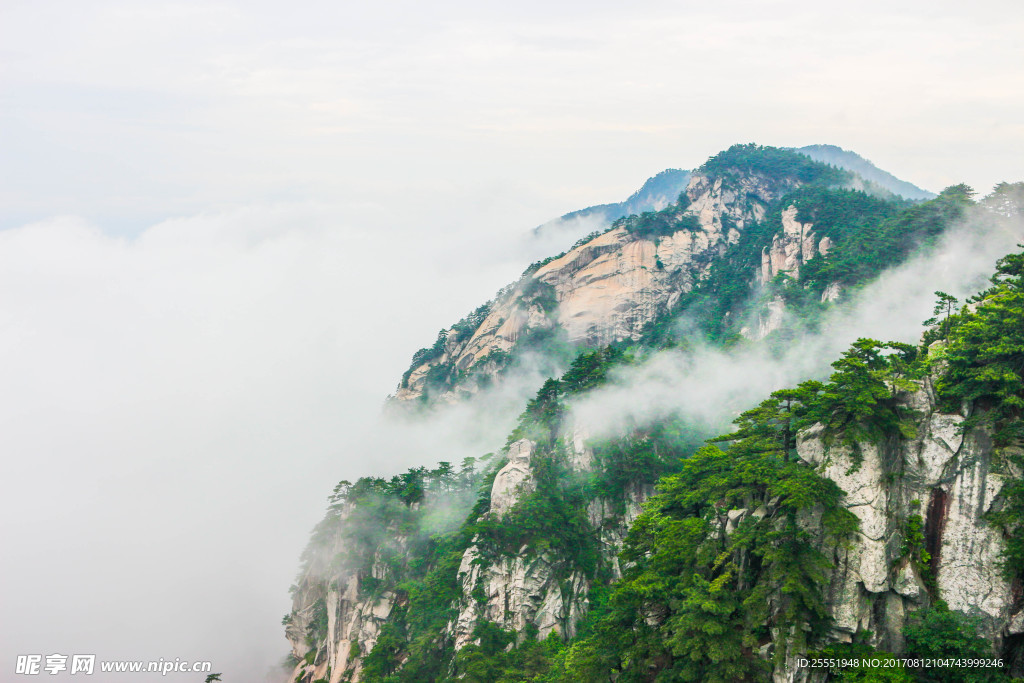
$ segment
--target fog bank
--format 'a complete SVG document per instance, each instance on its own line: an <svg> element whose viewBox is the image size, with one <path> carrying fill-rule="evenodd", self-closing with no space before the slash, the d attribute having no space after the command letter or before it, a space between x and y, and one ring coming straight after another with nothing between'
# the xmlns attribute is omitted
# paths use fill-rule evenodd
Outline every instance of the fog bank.
<svg viewBox="0 0 1024 683"><path fill-rule="evenodd" d="M442 411L427 423L383 422L381 408L416 348L431 343L439 327L453 323L517 275L539 248L523 238L522 216L493 217L494 202L515 203L510 196L481 198L459 214L323 205L262 205L167 220L126 239L75 217L56 218L0 232L0 443L5 474L0 479L0 527L6 546L0 564L3 578L0 662L12 668L17 654L96 654L99 659L210 660L226 681L258 681L287 651L280 620L290 605L287 591L298 567L299 554L336 481L367 475L388 476L411 466L480 455L501 445L520 407L542 378L525 374L483 403ZM165 680L196 680L195 675L170 675Z"/></svg>
<svg viewBox="0 0 1024 683"><path fill-rule="evenodd" d="M828 378L830 366L858 337L916 343L924 331L922 321L931 317L937 289L963 299L986 287L999 257L1018 250L1017 244L1024 242L1024 218L997 218L976 207L965 220L945 234L934 248L884 273L875 281L851 293L848 301L828 312L819 332L801 334L777 356L760 344L745 345L734 351L701 345L691 352L663 351L639 366L617 369L610 384L573 402L574 416L594 435L608 435L679 412L708 429L722 429L741 412L765 399L772 392L810 378Z"/></svg>

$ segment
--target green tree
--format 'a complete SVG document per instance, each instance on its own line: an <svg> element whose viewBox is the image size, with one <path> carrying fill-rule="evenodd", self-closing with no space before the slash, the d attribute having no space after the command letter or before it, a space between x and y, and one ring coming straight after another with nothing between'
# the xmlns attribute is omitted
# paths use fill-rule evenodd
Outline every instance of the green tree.
<svg viewBox="0 0 1024 683"><path fill-rule="evenodd" d="M946 355L948 370L938 384L939 391L948 401L951 410L967 405L971 411L961 427L965 431L980 427L992 431L995 443L1005 465L1024 469L1024 370L1024 252L1008 255L998 261L991 287L974 298L975 311L966 311L957 318L951 330ZM1003 505L988 513L987 519L1000 527L1005 535L1004 570L1008 577L1019 579L1024 578L1024 479L1010 476L1002 489Z"/></svg>
<svg viewBox="0 0 1024 683"><path fill-rule="evenodd" d="M430 476L439 488L446 492L450 492L455 487L456 473L452 463L445 461L441 461L435 469L430 472Z"/></svg>
<svg viewBox="0 0 1024 683"><path fill-rule="evenodd" d="M563 394L563 387L560 381L550 377L544 383L535 397L529 401L525 410L519 420L519 424L509 437L508 443L524 438L529 438L548 446L553 445L558 435L564 410L562 398Z"/></svg>
<svg viewBox="0 0 1024 683"><path fill-rule="evenodd" d="M944 602L940 601L911 620L903 630L906 641L906 657L926 659L987 659L993 657L992 644L978 634L979 623L951 610ZM1010 679L1003 670L994 668L963 668L954 666L921 668L917 670L917 679L922 683L999 683Z"/></svg>
<svg viewBox="0 0 1024 683"><path fill-rule="evenodd" d="M829 564L814 540L798 521L803 510L819 509L826 537L836 540L854 530L857 519L838 503L843 492L808 466L791 460L788 451L798 421L803 419L802 400L818 401L818 384L778 393L737 420L738 431L718 438L731 444L726 450L708 444L682 463L682 471L662 478L656 495L630 529L621 557L625 570L623 580L614 588L605 622L597 627L587 664L612 668L622 681L648 681L656 671L665 680L696 681L739 681L763 679L767 666L756 650L775 628L789 637L776 641L776 656L782 657L790 646L799 648L827 631L828 614L821 595Z"/></svg>
<svg viewBox="0 0 1024 683"><path fill-rule="evenodd" d="M940 291L936 291L935 294L937 298L936 303L933 309L933 317L924 321L924 325L929 326L937 326L937 338L944 340L948 339L950 325L952 316L958 304L958 299L947 293Z"/></svg>
<svg viewBox="0 0 1024 683"><path fill-rule="evenodd" d="M952 331L946 355L949 370L938 386L943 393L954 400L973 404L976 408L965 424L965 429L984 423L994 427L997 445L1004 446L1024 440L1024 427L1020 418L1024 412L1024 253L1009 254L998 261L996 273L992 278L993 286L975 298L976 311L965 314Z"/></svg>
<svg viewBox="0 0 1024 683"><path fill-rule="evenodd" d="M876 340L860 338L832 366L835 370L809 415L824 425L827 443L837 441L852 448L856 467L861 459L860 446L861 442L880 442L891 436L915 437L911 412L896 399L898 391L915 389L914 385L903 379L894 370L907 371L913 358L913 348L903 344L884 344ZM888 349L896 350L895 361L889 358L882 352Z"/></svg>
<svg viewBox="0 0 1024 683"><path fill-rule="evenodd" d="M475 481L477 461L476 457L468 456L462 459L458 475L460 486L465 487L471 482Z"/></svg>

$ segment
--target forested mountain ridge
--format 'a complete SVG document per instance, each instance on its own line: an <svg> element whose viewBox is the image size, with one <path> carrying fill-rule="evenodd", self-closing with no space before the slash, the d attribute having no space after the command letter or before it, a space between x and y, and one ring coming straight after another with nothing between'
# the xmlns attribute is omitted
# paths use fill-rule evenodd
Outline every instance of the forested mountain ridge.
<svg viewBox="0 0 1024 683"><path fill-rule="evenodd" d="M398 476L339 483L306 551L285 626L293 650L288 675L298 683L354 681L609 681L1004 680L1024 672L1021 585L1024 508L1024 254L1004 257L990 286L966 306L941 293L920 345L861 339L834 362L832 375L775 392L737 417L731 432L712 431L683 412L598 435L577 418L574 407L664 353L686 356L694 339L723 349L786 342L793 325L814 326L843 296L931 243L960 220L984 232L987 219L1021 221L1024 185L1005 185L978 204L966 186L949 188L933 201L910 205L836 187L837 169L803 166L788 154L742 145L707 165L720 194L743 187L751 168L786 177L778 200L757 218L754 209L709 210L709 216L749 219L691 287L630 338L569 351L564 370L542 384L498 453L410 470ZM965 671L813 669L797 665L799 657L853 658L893 653L924 657L1003 657L1006 667ZM662 221L688 222L687 208L625 220L613 229L657 235ZM760 325L777 301L788 317Z"/></svg>
<svg viewBox="0 0 1024 683"><path fill-rule="evenodd" d="M966 197L952 189L915 213L914 205L885 191L880 197L863 192L870 184L849 171L819 163L798 152L738 144L712 158L693 173L678 201L664 209L618 219L606 231L586 236L565 253L534 263L521 277L455 325L439 332L433 346L417 351L393 398L396 404L451 402L488 387L526 358L547 374L560 371L578 350L639 338L685 313L693 318L695 297L709 289L718 315L730 317L725 329L714 332L760 338L777 329L784 298L778 292L754 313L739 308L757 293L766 294L771 280L781 273L795 280L806 263L814 293L831 301L840 296L842 287L862 283L908 255L919 242L934 238L945 229Z"/></svg>
<svg viewBox="0 0 1024 683"><path fill-rule="evenodd" d="M619 218L648 211L658 211L676 202L679 194L686 188L691 176L691 171L678 169L667 169L647 179L639 189L622 202L596 205L565 214L534 229L534 235L541 237L551 235L574 234L578 238L598 229L603 229Z"/></svg>
<svg viewBox="0 0 1024 683"><path fill-rule="evenodd" d="M582 237L595 230L604 230L615 220L629 215L661 210L674 203L681 192L686 188L691 176L691 170L667 169L647 179L639 189L622 202L596 205L565 214L534 229L534 234L541 237L569 237L566 243ZM912 200L932 199L935 195L878 168L874 164L855 153L833 145L809 145L792 149L821 163L835 166L856 173L868 182L861 189L871 188Z"/></svg>
<svg viewBox="0 0 1024 683"><path fill-rule="evenodd" d="M906 181L902 180L879 168L866 159L857 154L834 145L808 145L794 150L810 157L818 162L837 166L856 173L864 179L906 199L917 200L932 199L935 194Z"/></svg>

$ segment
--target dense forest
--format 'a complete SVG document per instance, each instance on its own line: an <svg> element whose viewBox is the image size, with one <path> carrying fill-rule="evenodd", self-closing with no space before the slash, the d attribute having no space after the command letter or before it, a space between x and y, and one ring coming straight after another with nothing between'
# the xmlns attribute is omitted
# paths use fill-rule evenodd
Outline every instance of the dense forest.
<svg viewBox="0 0 1024 683"><path fill-rule="evenodd" d="M888 452L883 481L900 482L912 466L891 455L918 438L924 423L912 397L933 393L936 414L963 415L957 433L991 445L992 471L1005 479L998 503L982 520L1001 535L1001 574L1017 592L1024 576L1024 252L1002 257L989 287L966 302L940 291L919 345L860 338L832 363L832 373L772 393L714 433L680 413L611 437L588 439L586 466L574 441L573 403L665 351L684 355L699 342L726 350L791 338L796 328L814 330L832 305L822 294L836 282L850 293L915 254L927 253L950 227L978 209L1003 216L1020 213L1022 186L1005 184L979 205L966 185L953 186L929 201L910 202L842 187L849 174L785 151L742 144L714 157L698 171L729 184L750 173L796 178L801 182L763 210L764 219L748 225L692 287L658 315L639 336L596 348L558 346L571 360L530 399L502 450L480 458L411 469L390 479L368 478L338 484L307 549L293 593L304 608L285 617L285 625L304 639L305 661L289 661L303 683L327 664L332 590L353 604L387 604L386 617L366 652L355 638L346 652L343 679L376 682L761 681L789 665L795 654L832 660L887 656L886 642L906 658L1002 658L1000 667L835 666L817 671L818 681L1004 681L1024 671L1024 642L1008 636L995 649L974 616L949 608L939 587L931 503L912 500L899 516L892 570L908 571L922 585L922 594L894 637L859 630L846 639L835 639L829 593L836 558L848 550L861 525L827 464L842 459L844 475L854 476L872 453ZM482 575L516 563L543 564L545 590L563 605L585 605L554 626L510 628L511 607L494 620ZM834 246L802 264L799 279L781 275L759 289L751 278L790 206ZM615 222L641 239L652 240L696 227L683 195L677 205ZM767 299L781 299L791 314L786 324L759 342L742 337L741 322ZM508 509L491 510L495 482L525 445L529 446L528 474ZM547 311L558 308L550 290L535 284L524 295ZM487 303L451 329L468 336L492 308ZM808 437L824 444L826 462L810 462L799 450ZM443 355L448 333L443 330L433 348L419 351L413 365ZM450 386L457 370L440 366L431 382ZM471 632L459 637L457 624L472 614ZM534 350L557 338L534 337Z"/></svg>
<svg viewBox="0 0 1024 683"><path fill-rule="evenodd" d="M364 662L363 681L716 681L763 680L770 668L762 649L773 630L799 624L786 647L823 647L829 657L863 657L880 655L866 644L829 645L821 640L829 625L821 597L828 561L800 520L803 512L816 509L828 543L842 543L857 521L840 503L842 490L795 456L797 433L818 422L832 441L855 444L904 435L913 428L897 395L911 383L938 371L942 399L954 405L966 400L980 407L964 429L991 428L1009 466L1024 466L1020 448L1024 440L1024 252L1003 258L990 288L934 324L931 344L918 347L861 338L835 364L827 382L810 381L775 393L737 419L733 430L697 447L684 421L672 421L599 446L599 466L586 478L574 478L561 457L559 437L566 399L603 383L611 367L635 361L632 351L614 347L581 354L562 378L549 380L527 407L510 439L531 438L547 446L544 457L535 461L538 486L501 519L486 514L490 483L504 461L485 462L483 475L470 460L457 469L444 462L432 471L417 467L390 480L368 479L338 485L328 517L315 534L326 533L342 506L352 510L344 530L375 530L381 537L346 537L346 561L367 561L370 547L380 560L383 536L396 531L415 539L404 556L383 556L394 572L388 577L404 600ZM456 574L462 553L473 542L496 554L539 553L558 547L567 566L581 567L591 581L591 608L574 639L565 642L554 632L542 641L483 621L476 628L474 643L454 653L444 634L460 590ZM620 580L613 580L597 538L581 518L587 498L617 499L637 478L657 479L656 492L630 529L619 560L625 569ZM991 654L991 644L973 633L970 619L951 611L938 599L906 628L907 657L982 657ZM1019 579L1024 562L1024 482L1019 479L1007 489L1008 505L990 518L1007 532L1005 572ZM932 672L898 668L883 671L836 669L837 680L884 681L949 680L982 681L1010 680L998 670ZM448 532L430 520L429 496L479 489L467 521ZM764 511L747 517L727 533L715 524L721 512L739 504ZM928 557L920 539L910 532L905 540L906 553L927 572ZM363 579L364 591L379 590L378 582ZM309 637L324 638L322 622Z"/></svg>
<svg viewBox="0 0 1024 683"><path fill-rule="evenodd" d="M770 299L781 296L806 327L813 327L822 309L821 296L829 284L847 291L874 280L880 273L933 246L972 202L973 191L965 185L952 186L930 201L912 202L889 193L853 189L852 173L816 162L794 151L750 145L736 145L708 160L695 172L727 188L741 178L770 179L773 185L792 188L767 203L740 189L738 202L758 207L764 218L744 227L736 240L725 243L721 256L699 264L707 270L680 298L665 302L646 330L643 346L655 347L693 335L693 328L680 333L678 321L686 318L704 338L726 345L740 341L743 327L753 311ZM539 357L548 358L547 370L563 369L574 355L593 346L567 343L555 321L557 304L550 286L532 278L539 269L603 234L599 231L583 237L565 251L529 265L520 279L449 328L440 330L433 345L416 351L398 387L405 388L415 368L429 367L420 401L425 402L466 382L490 383L477 369L490 362L499 375L515 371L525 359L534 364ZM444 352L470 339L499 300L518 297L522 309L538 306L554 326L529 330L508 351L496 352L475 361L477 368L459 368ZM760 293L752 286L751 275L760 265L762 253L782 229L782 210L795 205L799 221L814 225L817 235L829 238L833 246L827 254L817 254L801 266L800 286L784 276ZM604 232L622 229L636 238L655 242L682 231L699 232L698 217L688 210L691 201L685 190L675 203L659 211L650 211L617 219ZM725 231L734 225L728 213L720 217ZM666 271L659 258L654 268Z"/></svg>

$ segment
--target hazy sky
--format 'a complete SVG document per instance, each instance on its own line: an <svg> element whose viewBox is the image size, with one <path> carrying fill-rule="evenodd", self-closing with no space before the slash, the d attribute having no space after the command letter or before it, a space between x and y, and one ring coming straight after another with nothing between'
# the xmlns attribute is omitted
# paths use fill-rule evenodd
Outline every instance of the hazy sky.
<svg viewBox="0 0 1024 683"><path fill-rule="evenodd" d="M460 414L428 430L379 433L375 415L414 351L548 250L522 241L524 231L565 211L624 198L649 176L667 167L692 167L736 141L784 145L835 143L930 191L964 180L986 193L996 181L1024 178L1024 6L1017 2L650 2L646 3L456 2L62 2L3 0L0 9L0 514L4 551L0 556L0 681L12 680L14 654L95 653L101 658L210 658L228 681L250 681L287 651L280 624L301 547L335 481L480 452L505 425L486 425L467 439L462 427L480 422Z"/></svg>
<svg viewBox="0 0 1024 683"><path fill-rule="evenodd" d="M825 3L804 1L589 3L440 1L436 2L139 2L4 0L0 26L3 67L3 218L7 226L60 212L87 216L108 225L141 227L162 218L248 202L319 199L380 202L496 194L525 201L534 222L592 203L618 199L664 167L691 167L735 141L792 146L825 142L853 149L893 173L934 191L964 180L986 193L996 181L1020 179L1024 134L1024 6L1013 0Z"/></svg>

